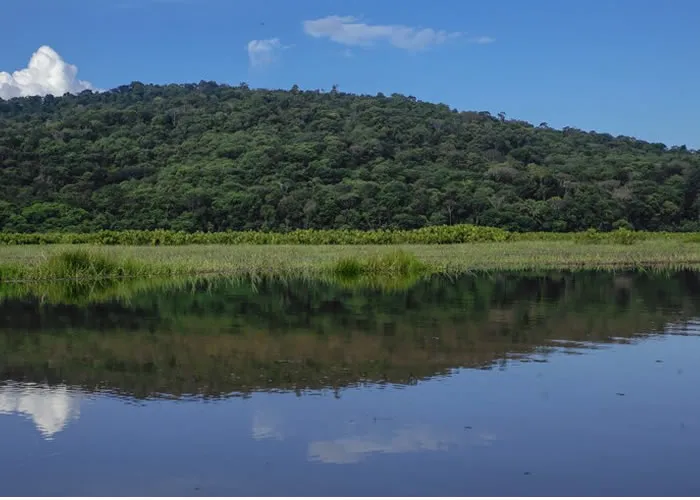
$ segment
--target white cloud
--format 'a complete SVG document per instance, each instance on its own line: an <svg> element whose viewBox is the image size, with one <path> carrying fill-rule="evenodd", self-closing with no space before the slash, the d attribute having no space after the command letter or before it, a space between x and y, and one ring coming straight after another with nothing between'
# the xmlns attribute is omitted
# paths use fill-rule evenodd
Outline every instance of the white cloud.
<svg viewBox="0 0 700 500"><path fill-rule="evenodd" d="M251 40L246 47L248 54L250 65L254 67L261 67L270 64L276 60L278 52L289 47L287 47L282 45L278 38L271 38L273 39L257 40Z"/></svg>
<svg viewBox="0 0 700 500"><path fill-rule="evenodd" d="M487 36L479 36L481 37L476 37L469 40L473 43L474 43L482 45L485 44L489 44L495 42L495 39L491 37Z"/></svg>
<svg viewBox="0 0 700 500"><path fill-rule="evenodd" d="M27 68L10 73L6 72L0 72L0 98L5 99L28 96L44 96L50 94L57 96L61 96L66 93L78 93L84 90L94 89L91 83L77 79L77 67L64 61L58 53L48 46L42 46L32 55Z"/></svg>
<svg viewBox="0 0 700 500"><path fill-rule="evenodd" d="M369 46L380 41L385 41L398 48L409 50L420 50L435 45L443 43L449 39L461 36L460 32L450 32L428 28L416 28L400 25L374 25L358 22L357 18L350 16L334 16L304 21L303 25L305 33L316 38L328 38L334 42L349 46Z"/></svg>

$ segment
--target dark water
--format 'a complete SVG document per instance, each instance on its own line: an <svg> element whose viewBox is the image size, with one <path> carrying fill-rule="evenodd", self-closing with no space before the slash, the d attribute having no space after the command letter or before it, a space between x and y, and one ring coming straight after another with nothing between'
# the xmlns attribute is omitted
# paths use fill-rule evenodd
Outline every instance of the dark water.
<svg viewBox="0 0 700 500"><path fill-rule="evenodd" d="M432 280L385 291L300 281L52 284L0 286L0 495L700 495L700 424L700 276L695 274L577 274L468 276L457 280Z"/></svg>

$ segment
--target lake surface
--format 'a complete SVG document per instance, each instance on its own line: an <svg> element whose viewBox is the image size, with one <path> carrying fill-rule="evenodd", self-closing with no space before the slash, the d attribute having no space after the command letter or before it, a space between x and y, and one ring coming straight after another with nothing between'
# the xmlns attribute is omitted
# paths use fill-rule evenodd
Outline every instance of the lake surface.
<svg viewBox="0 0 700 500"><path fill-rule="evenodd" d="M620 273L498 274L390 285L382 290L299 280L62 283L0 285L0 495L700 495L700 396L700 275L689 273L646 274Z"/></svg>

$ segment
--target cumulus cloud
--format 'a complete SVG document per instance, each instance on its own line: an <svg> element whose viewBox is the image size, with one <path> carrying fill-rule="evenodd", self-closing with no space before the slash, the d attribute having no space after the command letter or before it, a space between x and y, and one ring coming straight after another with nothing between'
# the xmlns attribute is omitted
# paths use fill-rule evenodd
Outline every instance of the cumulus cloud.
<svg viewBox="0 0 700 500"><path fill-rule="evenodd" d="M283 46L278 38L271 38L273 39L256 40L252 40L247 44L246 49L248 54L250 65L254 67L262 67L270 64L276 60L280 51L290 47Z"/></svg>
<svg viewBox="0 0 700 500"><path fill-rule="evenodd" d="M60 55L49 46L42 46L32 55L27 68L15 71L12 73L0 72L0 98L9 99L14 97L55 95L60 96L66 93L78 93L85 90L93 90L94 88L90 82L77 79L77 67L64 61Z"/></svg>
<svg viewBox="0 0 700 500"><path fill-rule="evenodd" d="M397 48L409 50L419 50L443 43L449 39L461 36L460 32L448 32L444 30L436 30L429 28L417 28L400 25L375 25L359 22L357 18L350 16L341 16L333 15L322 18L304 21L303 26L306 34L316 38L327 38L337 43L349 46L369 46L381 41L387 42Z"/></svg>

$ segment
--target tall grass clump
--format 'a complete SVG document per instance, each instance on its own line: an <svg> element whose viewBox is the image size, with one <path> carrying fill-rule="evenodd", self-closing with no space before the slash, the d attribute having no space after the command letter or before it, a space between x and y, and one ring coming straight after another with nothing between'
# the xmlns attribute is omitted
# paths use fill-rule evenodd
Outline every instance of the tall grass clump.
<svg viewBox="0 0 700 500"><path fill-rule="evenodd" d="M119 278L143 274L143 267L133 262L125 260L119 261L110 257L82 250L64 252L49 258L41 267L40 275L56 279L115 278Z"/></svg>
<svg viewBox="0 0 700 500"><path fill-rule="evenodd" d="M430 267L408 252L400 250L386 254L371 256L364 259L353 257L345 257L331 265L328 277L334 282L342 286L353 288L370 288L386 290L401 290L409 288L422 278L431 274Z"/></svg>
<svg viewBox="0 0 700 500"><path fill-rule="evenodd" d="M335 277L342 279L354 279L360 277L366 272L362 261L354 257L346 257L338 260L331 268L331 274Z"/></svg>
<svg viewBox="0 0 700 500"><path fill-rule="evenodd" d="M364 259L360 259L353 257L347 257L339 260L332 265L330 270L332 275L336 277L349 279L356 278L363 276L386 276L405 277L421 275L429 272L429 266L417 259L414 255L401 250L381 255L373 256Z"/></svg>

